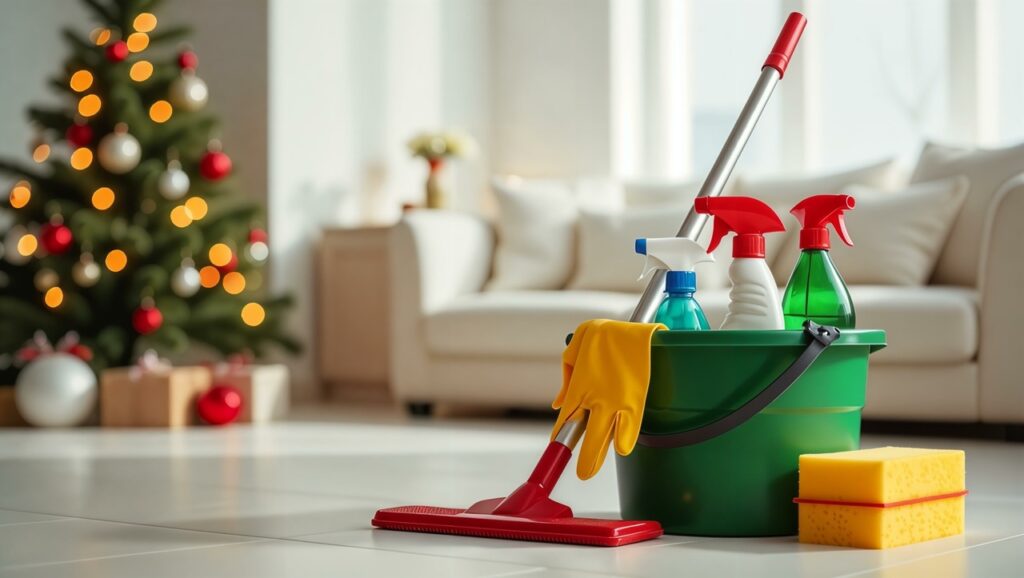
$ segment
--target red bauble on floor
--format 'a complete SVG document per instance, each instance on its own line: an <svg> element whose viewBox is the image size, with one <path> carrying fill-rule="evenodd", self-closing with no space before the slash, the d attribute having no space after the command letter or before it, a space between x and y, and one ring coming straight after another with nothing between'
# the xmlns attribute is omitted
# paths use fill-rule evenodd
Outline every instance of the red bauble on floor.
<svg viewBox="0 0 1024 578"><path fill-rule="evenodd" d="M241 393L237 388L226 385L214 385L197 399L197 409L200 416L203 420L212 425L222 425L232 422L240 415L243 403Z"/></svg>

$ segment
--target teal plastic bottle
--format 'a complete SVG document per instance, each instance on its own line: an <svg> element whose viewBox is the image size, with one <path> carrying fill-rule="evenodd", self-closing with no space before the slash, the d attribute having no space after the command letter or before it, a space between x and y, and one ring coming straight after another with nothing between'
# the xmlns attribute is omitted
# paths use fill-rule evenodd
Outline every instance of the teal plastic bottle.
<svg viewBox="0 0 1024 578"><path fill-rule="evenodd" d="M668 271L666 279L666 296L659 307L655 317L655 322L662 323L670 330L710 330L709 324L701 307L694 297L696 286L696 274L692 271Z"/></svg>
<svg viewBox="0 0 1024 578"><path fill-rule="evenodd" d="M800 242L801 254L783 294L782 307L786 330L800 330L806 320L841 328L854 328L856 324L855 308L847 287L829 254L830 243L827 225L831 224L844 242L853 245L845 226L843 212L855 207L855 200L847 195L819 195L806 198L790 210L801 222Z"/></svg>

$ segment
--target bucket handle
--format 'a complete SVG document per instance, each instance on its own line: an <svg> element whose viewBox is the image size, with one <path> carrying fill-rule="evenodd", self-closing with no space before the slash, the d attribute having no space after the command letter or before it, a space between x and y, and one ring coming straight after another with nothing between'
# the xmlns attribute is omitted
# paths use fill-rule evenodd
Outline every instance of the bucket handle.
<svg viewBox="0 0 1024 578"><path fill-rule="evenodd" d="M706 425L686 431L670 434L640 434L638 443L646 447L659 448L676 448L692 445L706 441L724 434L743 424L784 394L788 389L808 368L829 345L839 337L840 331L837 327L820 325L808 319L804 324L804 330L811 338L806 347L796 360L771 383L753 398L730 414Z"/></svg>

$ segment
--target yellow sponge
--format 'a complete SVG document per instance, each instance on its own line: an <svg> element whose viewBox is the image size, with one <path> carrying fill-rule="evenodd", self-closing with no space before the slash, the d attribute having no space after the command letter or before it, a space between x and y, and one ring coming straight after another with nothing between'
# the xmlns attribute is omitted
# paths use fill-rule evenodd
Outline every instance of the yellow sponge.
<svg viewBox="0 0 1024 578"><path fill-rule="evenodd" d="M963 451L887 447L873 449L823 454L800 455L799 467L799 537L801 542L868 548L888 548L962 533L964 526L965 456Z"/></svg>

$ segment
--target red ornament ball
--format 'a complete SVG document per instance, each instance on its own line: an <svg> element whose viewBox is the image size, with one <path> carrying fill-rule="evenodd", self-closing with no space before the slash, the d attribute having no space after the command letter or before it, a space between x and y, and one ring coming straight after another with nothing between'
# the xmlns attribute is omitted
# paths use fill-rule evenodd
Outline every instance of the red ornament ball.
<svg viewBox="0 0 1024 578"><path fill-rule="evenodd" d="M198 64L198 57L195 52L189 50L181 52L178 56L178 64L181 69L195 69Z"/></svg>
<svg viewBox="0 0 1024 578"><path fill-rule="evenodd" d="M93 130L90 125L74 123L67 130L65 136L70 145L76 148L87 146L93 141Z"/></svg>
<svg viewBox="0 0 1024 578"><path fill-rule="evenodd" d="M268 236L267 232L263 229L258 228L254 228L250 230L248 239L249 243L254 243L259 242L266 243L268 240Z"/></svg>
<svg viewBox="0 0 1024 578"><path fill-rule="evenodd" d="M197 399L197 407L200 417L206 422L212 425L222 425L232 422L240 415L243 402L242 395L237 388L227 385L214 385Z"/></svg>
<svg viewBox="0 0 1024 578"><path fill-rule="evenodd" d="M149 334L157 330L162 326L163 318L161 311L156 307L152 305L142 305L132 313L132 324L134 328L139 334L144 335Z"/></svg>
<svg viewBox="0 0 1024 578"><path fill-rule="evenodd" d="M73 235L71 230L64 224L47 223L40 228L40 240L41 244L46 251L52 255L59 255L65 253L73 244Z"/></svg>
<svg viewBox="0 0 1024 578"><path fill-rule="evenodd" d="M218 151L209 151L201 158L199 170L202 176L207 179L215 181L223 178L230 174L232 167L232 162L229 156L222 152Z"/></svg>
<svg viewBox="0 0 1024 578"><path fill-rule="evenodd" d="M129 50L126 42L122 40L119 40L107 45L105 51L106 58L110 61L116 63L124 61L129 56Z"/></svg>

